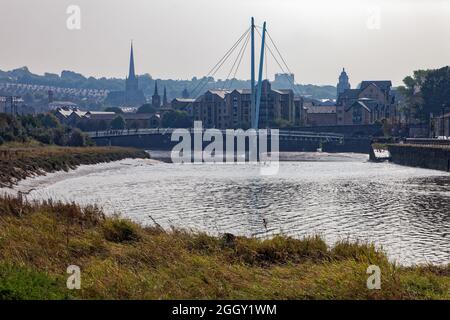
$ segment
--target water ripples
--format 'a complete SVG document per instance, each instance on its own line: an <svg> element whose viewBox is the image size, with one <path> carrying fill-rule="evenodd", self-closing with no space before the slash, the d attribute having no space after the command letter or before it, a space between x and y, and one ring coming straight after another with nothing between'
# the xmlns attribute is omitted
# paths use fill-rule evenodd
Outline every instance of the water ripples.
<svg viewBox="0 0 450 320"><path fill-rule="evenodd" d="M259 175L259 168L255 165L198 165L148 164L135 160L113 169L90 172L79 176L73 175L40 186L31 196L38 198L55 198L67 201L76 201L82 204L93 203L101 204L109 213L119 213L145 224L152 224L150 216L166 228L171 226L204 231L214 234L226 232L257 237L269 237L280 233L296 237L320 234L331 244L340 239L350 239L374 242L386 250L391 259L403 264L430 263L450 263L450 175L443 172L403 167L385 163L368 163L365 157L350 155L332 161L282 162L278 175L266 177Z"/></svg>

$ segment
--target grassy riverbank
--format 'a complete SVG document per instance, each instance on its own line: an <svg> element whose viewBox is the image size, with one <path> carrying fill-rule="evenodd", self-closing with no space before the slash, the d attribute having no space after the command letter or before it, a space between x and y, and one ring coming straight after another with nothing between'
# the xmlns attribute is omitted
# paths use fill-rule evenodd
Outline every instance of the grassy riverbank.
<svg viewBox="0 0 450 320"><path fill-rule="evenodd" d="M144 151L130 148L108 147L62 147L45 145L41 146L37 143L21 144L11 143L0 147L0 187L9 187L13 185L18 181L34 175L41 175L50 172L73 169L80 165L91 164L121 160L127 158L144 158L149 157Z"/></svg>
<svg viewBox="0 0 450 320"><path fill-rule="evenodd" d="M116 218L106 218L97 207L80 208L76 205L50 202L38 203L29 203L20 198L0 197L0 299L78 299L212 299L450 299L450 267L433 267L429 266L409 268L396 266L388 262L385 255L370 245L342 242L330 248L318 237L299 240L283 237L262 241L253 239L228 236L214 237L175 230L167 232L157 227L144 228L129 221ZM78 265L81 269L81 290L69 291L66 287L66 268L70 265ZM366 285L366 269L373 263L381 268L381 290L367 290Z"/></svg>

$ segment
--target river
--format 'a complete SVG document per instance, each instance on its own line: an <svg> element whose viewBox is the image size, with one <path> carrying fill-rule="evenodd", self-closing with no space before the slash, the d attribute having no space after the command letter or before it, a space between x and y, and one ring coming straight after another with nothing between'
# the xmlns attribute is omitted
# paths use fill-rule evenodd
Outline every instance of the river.
<svg viewBox="0 0 450 320"><path fill-rule="evenodd" d="M264 238L282 234L300 238L305 236L317 234L322 235L329 244L345 239L373 242L384 249L392 261L405 265L429 263L438 264L450 263L450 173L405 167L387 163L370 163L366 155L348 154L300 153L295 156L296 161L281 162L278 174L271 176L261 176L259 166L248 164L204 164L200 165L186 164L179 165L149 160L125 160L113 163L81 167L68 173L57 173L25 180L19 184L18 189L31 190L29 197L37 199L50 198L87 204L99 204L109 213L117 213L144 224L152 224L152 218L167 229L171 226L214 234L228 233Z"/></svg>

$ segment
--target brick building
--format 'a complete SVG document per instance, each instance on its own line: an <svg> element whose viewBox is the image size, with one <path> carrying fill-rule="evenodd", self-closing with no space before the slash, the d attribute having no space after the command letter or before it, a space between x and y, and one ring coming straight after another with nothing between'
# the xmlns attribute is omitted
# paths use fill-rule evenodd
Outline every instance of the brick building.
<svg viewBox="0 0 450 320"><path fill-rule="evenodd" d="M251 109L251 89L241 89L239 90L209 90L204 94L195 100L190 114L195 121L202 121L205 127L225 129L230 128L240 128L245 129L251 127L252 119L254 115ZM292 90L278 90L272 89L270 82L266 79L262 84L262 88L259 118L259 128L278 127L281 122L288 123L292 125L302 125L304 121L303 99L300 97L295 97Z"/></svg>
<svg viewBox="0 0 450 320"><path fill-rule="evenodd" d="M337 120L337 125L349 125L372 124L382 120L387 120L391 122L395 121L396 113L396 102L391 81L363 81L358 89L347 89L340 93L338 97L336 106Z"/></svg>

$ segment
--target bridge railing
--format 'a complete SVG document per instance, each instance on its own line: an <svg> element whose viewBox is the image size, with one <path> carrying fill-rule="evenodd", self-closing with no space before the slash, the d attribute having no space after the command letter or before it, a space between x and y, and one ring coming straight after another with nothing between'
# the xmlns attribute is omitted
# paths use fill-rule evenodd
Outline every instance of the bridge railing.
<svg viewBox="0 0 450 320"><path fill-rule="evenodd" d="M442 138L407 138L405 141L406 144L410 144L427 145L450 145L450 138L444 137L440 137Z"/></svg>
<svg viewBox="0 0 450 320"><path fill-rule="evenodd" d="M142 135L155 134L159 134L164 135L171 134L177 129L171 128L148 128L146 129L135 129L113 130L102 131L92 132L86 132L86 134L92 138L110 137L121 136ZM278 134L280 137L287 138L291 137L294 138L308 138L317 139L319 138L335 140L344 140L344 134L325 133L315 132L298 131L286 130L278 130ZM203 132L208 129L195 129L191 128L187 129L190 133L199 132L199 131ZM268 135L272 135L276 133L271 129L259 129L262 130L266 130ZM219 130L224 134L226 133L226 130Z"/></svg>
<svg viewBox="0 0 450 320"><path fill-rule="evenodd" d="M146 129L134 129L114 130L98 131L90 132L86 132L87 135L91 137L103 137L124 136L129 135L150 134L163 134L172 133L174 129L151 128L150 128Z"/></svg>

